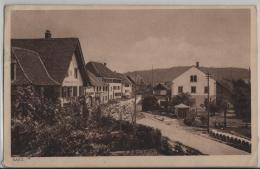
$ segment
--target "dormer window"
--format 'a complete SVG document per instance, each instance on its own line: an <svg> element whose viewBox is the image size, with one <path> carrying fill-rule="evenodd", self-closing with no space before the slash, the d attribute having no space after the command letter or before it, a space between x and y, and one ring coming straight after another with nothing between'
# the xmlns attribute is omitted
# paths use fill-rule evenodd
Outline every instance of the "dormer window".
<svg viewBox="0 0 260 169"><path fill-rule="evenodd" d="M11 63L11 78L12 82L14 80L16 80L16 63Z"/></svg>
<svg viewBox="0 0 260 169"><path fill-rule="evenodd" d="M197 75L191 75L190 78L190 82L197 82Z"/></svg>

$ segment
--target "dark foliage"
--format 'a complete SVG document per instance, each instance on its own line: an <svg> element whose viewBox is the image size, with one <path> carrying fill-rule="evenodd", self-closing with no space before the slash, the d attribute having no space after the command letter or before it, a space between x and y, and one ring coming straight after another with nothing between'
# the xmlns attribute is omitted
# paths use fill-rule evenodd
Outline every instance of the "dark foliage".
<svg viewBox="0 0 260 169"><path fill-rule="evenodd" d="M194 100L192 100L191 95L188 93L181 93L177 95L172 98L172 105L177 105L182 103L186 105L191 106L193 103L194 105Z"/></svg>
<svg viewBox="0 0 260 169"><path fill-rule="evenodd" d="M164 142L162 147L162 139L161 132L152 128L141 125L133 125L129 122L125 121L121 122L121 131L119 121L116 120L109 117L103 117L99 106L93 106L92 109L94 115L90 118L84 103L84 98L80 98L61 109L59 102L55 103L45 98L38 97L32 86L22 88L13 88L12 107L12 122L11 126L12 154L14 156L97 156L110 155L111 152L116 151L136 150L155 149L159 152L165 152L169 150L168 144Z"/></svg>
<svg viewBox="0 0 260 169"><path fill-rule="evenodd" d="M236 80L238 81L233 81L233 87L234 85L233 92L233 103L235 111L238 116L239 117L243 118L245 121L250 122L251 120L251 88L250 83L246 83L245 81L241 80Z"/></svg>
<svg viewBox="0 0 260 169"><path fill-rule="evenodd" d="M160 109L160 107L158 103L156 98L154 96L150 95L148 96L146 96L143 98L142 105L144 111L156 110Z"/></svg>

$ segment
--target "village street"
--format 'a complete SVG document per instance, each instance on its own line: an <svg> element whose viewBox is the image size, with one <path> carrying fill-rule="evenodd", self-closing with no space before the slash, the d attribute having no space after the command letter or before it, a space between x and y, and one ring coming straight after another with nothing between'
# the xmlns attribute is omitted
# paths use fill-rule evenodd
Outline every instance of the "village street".
<svg viewBox="0 0 260 169"><path fill-rule="evenodd" d="M185 129L184 127L179 125L177 119L172 119L164 116L160 116L156 115L157 118L153 115L147 113L141 112L143 113L145 117L137 120L137 123L156 128L160 129L162 133L162 135L167 137L171 140L180 142L185 145L193 148L198 150L204 154L213 155L224 155L222 154L229 155L242 155L250 154L246 152L232 147L214 140L208 138L197 134ZM163 120L159 120L163 118L165 119Z"/></svg>

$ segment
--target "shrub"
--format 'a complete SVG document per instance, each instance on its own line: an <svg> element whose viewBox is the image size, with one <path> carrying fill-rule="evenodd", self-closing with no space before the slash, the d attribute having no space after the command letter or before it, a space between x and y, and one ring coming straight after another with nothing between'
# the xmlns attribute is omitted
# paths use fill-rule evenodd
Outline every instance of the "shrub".
<svg viewBox="0 0 260 169"><path fill-rule="evenodd" d="M185 118L184 119L184 123L189 126L193 125L194 121L195 123L195 119L196 115L193 113L187 113Z"/></svg>

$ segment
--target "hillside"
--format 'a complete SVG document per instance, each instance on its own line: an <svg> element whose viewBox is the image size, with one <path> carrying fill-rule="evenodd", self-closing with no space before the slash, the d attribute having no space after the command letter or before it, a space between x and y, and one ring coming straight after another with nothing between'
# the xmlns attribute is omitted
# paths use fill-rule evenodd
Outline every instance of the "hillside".
<svg viewBox="0 0 260 169"><path fill-rule="evenodd" d="M167 82L171 81L184 72L190 68L190 66L182 66L178 67L174 67L163 69L146 70L141 71L127 72L126 74L134 79L136 74L137 80L139 82L143 81L144 83L149 84L151 83L153 78L154 84L161 82L159 83ZM249 71L248 69L240 68L232 68L230 67L224 68L204 67L200 67L198 68L204 72L208 72L217 80L230 80L245 79L249 79Z"/></svg>

